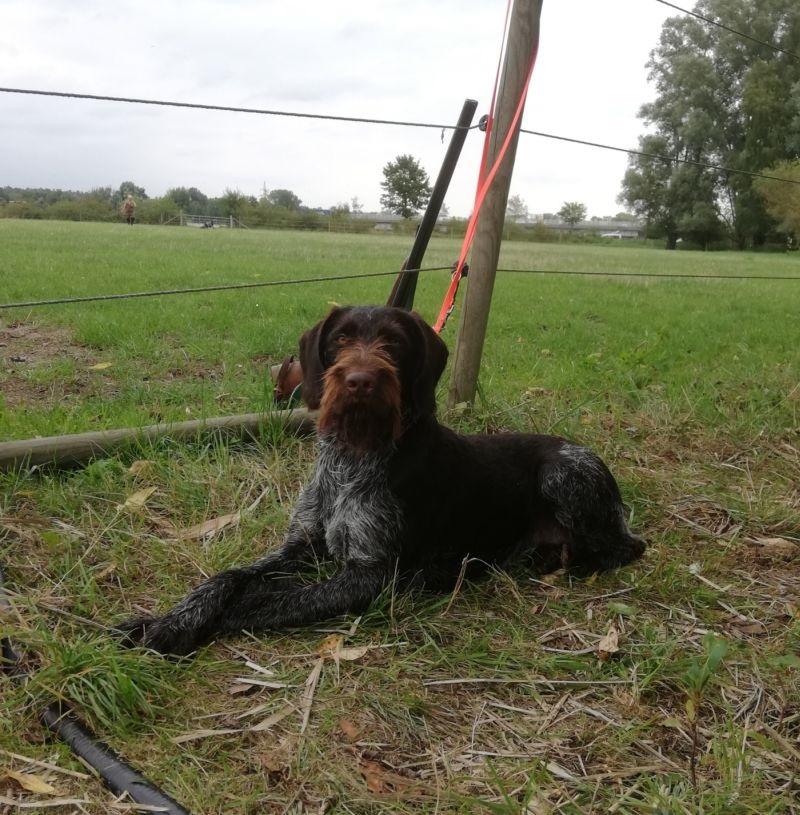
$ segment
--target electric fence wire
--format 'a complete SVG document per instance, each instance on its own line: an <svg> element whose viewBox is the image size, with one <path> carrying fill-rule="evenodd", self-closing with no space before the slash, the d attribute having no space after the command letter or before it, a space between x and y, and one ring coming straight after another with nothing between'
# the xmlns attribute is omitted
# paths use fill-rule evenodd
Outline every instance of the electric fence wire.
<svg viewBox="0 0 800 815"><path fill-rule="evenodd" d="M240 113L307 119L327 120L331 121L447 130L457 130L462 128L456 125L407 120L397 120L377 118L301 112L294 111L228 106L210 104L172 101L82 93L20 88L0 87L0 93L16 94L134 104ZM465 129L470 130L478 127L478 123Z"/></svg>
<svg viewBox="0 0 800 815"><path fill-rule="evenodd" d="M0 303L0 311L15 308L29 308L42 306L85 303L103 301L122 300L175 295L192 294L283 286L373 278L403 274L434 271L450 271L451 267L432 267L420 269L408 269L399 271L363 273L265 281L246 283L226 284L178 289L171 289L57 298L6 303Z"/></svg>
<svg viewBox="0 0 800 815"><path fill-rule="evenodd" d="M520 132L530 135L608 150L660 160L667 162L673 162L697 166L722 172L745 175L750 177L776 181L793 184L800 184L800 180L787 178L728 167L711 163L674 157L626 148L538 131L522 128Z"/></svg>
<svg viewBox="0 0 800 815"><path fill-rule="evenodd" d="M397 120L309 113L182 102L55 91L0 87L0 93L19 94L148 105L231 112L360 123L423 128L442 130L456 130L460 128L456 125L406 120ZM794 184L800 184L800 180L791 179L718 165L710 163L662 155L549 133L522 128L520 132L535 136L592 147L662 160L666 162L674 162L692 165L724 172ZM465 129L471 130L482 127L480 122Z"/></svg>
<svg viewBox="0 0 800 815"><path fill-rule="evenodd" d="M0 303L0 310L76 304L166 296L250 289L374 278L424 272L452 271L452 266L443 266L396 271L348 274L234 284L223 284L211 286L70 297ZM541 275L546 276L574 276L612 278L687 279L703 280L792 281L800 282L800 275L739 275L618 271L587 271L573 270L498 268L497 273Z"/></svg>

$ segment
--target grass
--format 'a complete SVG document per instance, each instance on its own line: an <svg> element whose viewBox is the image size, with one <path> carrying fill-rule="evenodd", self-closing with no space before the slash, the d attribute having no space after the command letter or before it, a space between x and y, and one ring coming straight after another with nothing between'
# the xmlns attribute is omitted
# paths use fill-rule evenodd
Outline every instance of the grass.
<svg viewBox="0 0 800 815"><path fill-rule="evenodd" d="M40 471L0 476L0 562L7 563L15 610L4 621L36 671L23 687L0 678L0 749L79 770L63 745L42 743L36 712L52 696L68 697L107 741L195 813L237 812L440 813L794 813L800 784L800 571L800 465L797 315L800 287L793 282L499 276L476 409L442 417L463 429L526 429L570 435L598 449L618 476L635 525L651 542L646 559L633 567L578 583L563 575L498 574L451 597L385 595L359 622L335 621L321 630L235 639L208 647L189 665L120 650L85 619L103 624L172 603L203 576L277 546L314 453L310 442L269 436L251 444L157 442L69 472ZM296 347L297 337L334 302L376 302L387 296L389 278L233 293L52 308L2 315L0 439L254 410L267 404L266 367ZM409 242L395 237L221 231L0 221L4 269L0 301L396 268ZM800 276L797 257L513 243L503 246L504 267ZM331 628L343 632L345 644L368 649L351 661L325 661L303 729L303 690ZM29 767L90 812L105 812L109 798L95 780L81 780ZM178 530L252 506L258 505L209 541L183 539ZM419 308L430 319L444 290L446 276L434 272L420 282ZM24 771L26 763L0 752L0 795L22 794L1 767ZM448 265L458 252L454 241L435 239L426 263ZM597 646L613 624L619 635L619 651L602 661ZM245 686L237 677L265 678L288 687ZM142 508L124 507L127 497L152 489ZM250 726L288 709L292 712L263 731ZM269 678L247 666L246 659L274 672ZM445 335L452 344L456 317Z"/></svg>

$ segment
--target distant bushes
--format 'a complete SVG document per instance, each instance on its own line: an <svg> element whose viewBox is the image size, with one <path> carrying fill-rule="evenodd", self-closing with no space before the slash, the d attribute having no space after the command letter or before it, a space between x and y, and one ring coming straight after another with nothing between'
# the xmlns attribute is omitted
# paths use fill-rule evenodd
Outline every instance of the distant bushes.
<svg viewBox="0 0 800 815"><path fill-rule="evenodd" d="M41 200L0 201L0 218L111 222L123 219L113 201L86 194L70 198L62 198L51 203ZM172 200L167 198L157 198L137 201L136 218L137 222L151 224L163 223L171 218L179 216L180 210Z"/></svg>
<svg viewBox="0 0 800 815"><path fill-rule="evenodd" d="M293 209L273 205L263 200L246 200L239 203L234 218L247 228L335 232L358 234L388 234L414 236L419 220L413 219L388 223L341 212L330 214L305 208ZM0 218L113 222L122 221L118 206L113 201L88 194L79 194L71 198L63 198L52 203L42 200L0 201ZM602 238L596 233L558 231L539 223L531 225L506 223L503 234L505 240L547 243L608 244L612 245L627 244L641 245L642 241ZM180 224L181 207L170 197L137 199L136 222L142 224ZM463 239L467 225L467 219L452 218L438 222L434 235ZM209 214L226 217L230 214L212 205L215 199L210 199L206 209L213 210ZM687 245L679 248L691 248Z"/></svg>
<svg viewBox="0 0 800 815"><path fill-rule="evenodd" d="M120 203L129 192L136 202L136 222L142 224L180 224L180 214L196 216L232 217L248 228L401 235L413 239L420 219L388 220L377 214L372 217L364 217L359 206L355 212L344 202L328 210L314 209L304 206L299 198L289 190L264 191L260 197L247 195L236 189L227 189L221 197L208 197L195 187L172 188L160 197L150 199L142 188L127 180L118 188L100 187L87 192L45 189L0 187L0 218L43 219L78 221L121 222ZM622 241L576 230L572 232L553 229L543 223L521 224L508 219L504 228L504 239L545 243L631 244L640 245L641 241ZM461 218L445 218L438 223L434 234L459 239L464 237L468 220Z"/></svg>

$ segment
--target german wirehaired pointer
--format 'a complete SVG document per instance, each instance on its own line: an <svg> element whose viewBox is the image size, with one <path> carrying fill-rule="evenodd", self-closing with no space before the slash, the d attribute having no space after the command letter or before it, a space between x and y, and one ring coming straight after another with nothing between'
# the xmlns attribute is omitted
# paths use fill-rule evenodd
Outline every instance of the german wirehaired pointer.
<svg viewBox="0 0 800 815"><path fill-rule="evenodd" d="M366 608L393 579L401 586L420 586L434 590L452 589L463 570L468 577L521 556L543 568L563 567L581 575L620 566L643 554L645 542L628 530L618 485L600 458L585 448L555 436L510 434L464 436L439 425L435 416L435 389L448 357L445 344L419 316L393 307L337 308L300 338L300 356L304 374L303 397L310 408L319 408L318 456L313 474L297 501L282 548L253 564L225 571L207 580L163 616L133 620L122 626L129 640L165 653L186 654L218 635L300 626ZM330 579L312 583L301 580L299 572L310 563L333 559L339 568Z"/></svg>

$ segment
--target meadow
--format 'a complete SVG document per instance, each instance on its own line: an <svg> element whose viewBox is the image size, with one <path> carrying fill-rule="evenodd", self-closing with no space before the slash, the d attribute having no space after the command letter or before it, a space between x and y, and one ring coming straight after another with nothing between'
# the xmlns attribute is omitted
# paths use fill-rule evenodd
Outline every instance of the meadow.
<svg viewBox="0 0 800 815"><path fill-rule="evenodd" d="M508 243L502 247L501 268L596 272L596 277L499 273L476 405L445 411L446 375L440 391L442 421L465 430L525 430L563 434L596 448L618 477L634 527L650 541L647 556L635 566L579 582L566 575L498 574L451 597L397 596L390 590L359 620L334 621L322 630L244 637L211 645L187 664L120 649L100 626L174 602L203 576L276 547L314 454L313 442L266 431L256 443L204 438L182 445L167 438L63 473L46 468L0 476L0 563L6 564L14 609L1 623L28 655L31 677L25 685L0 684L0 796L48 797L21 791L3 768L43 775L60 796L82 802L62 811L106 812L110 798L98 782L35 767L10 753L82 771L62 745L43 743L36 711L52 695L68 697L105 739L195 813L294 812L389 813L799 813L800 763L800 346L800 257L796 254L664 252L649 247ZM391 276L240 291L0 311L0 440L256 411L270 407L269 365L296 350L298 336L335 304L384 302ZM409 238L292 232L240 231L0 220L0 302L395 270L409 249ZM447 284L447 272L428 272L420 278L416 307L432 320ZM456 240L433 238L424 264L447 267L458 254ZM443 336L452 349L457 331L458 308ZM603 277L603 273L646 272L653 277ZM213 535L206 521L229 516ZM613 629L618 650L606 650Z"/></svg>

